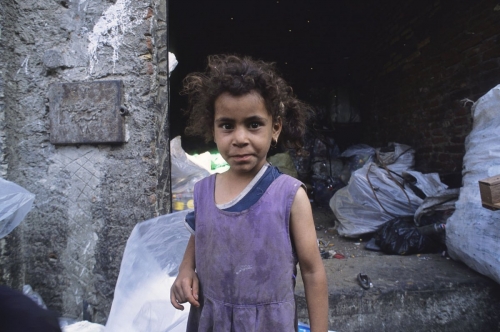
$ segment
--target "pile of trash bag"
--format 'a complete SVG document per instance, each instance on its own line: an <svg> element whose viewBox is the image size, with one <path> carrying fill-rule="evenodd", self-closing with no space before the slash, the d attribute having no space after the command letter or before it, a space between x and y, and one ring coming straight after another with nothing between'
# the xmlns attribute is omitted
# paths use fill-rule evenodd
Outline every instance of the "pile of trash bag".
<svg viewBox="0 0 500 332"><path fill-rule="evenodd" d="M381 226L390 220L398 217L413 216L418 208L422 204L425 197L434 197L448 188L441 182L437 173L423 174L419 172L410 170L408 166L413 164L412 160L396 159L393 164L380 166L374 162L369 162L353 172L347 186L337 191L330 201L330 207L334 213L337 220L337 229L340 235L348 237L356 237L377 231ZM402 151L408 150L404 145L395 144Z"/></svg>
<svg viewBox="0 0 500 332"><path fill-rule="evenodd" d="M381 251L387 254L408 255L412 254L433 253L446 251L446 225L448 218L452 215L455 210L455 203L458 198L459 189L448 189L439 192L437 197L426 197L418 208L413 216L401 217L397 217L385 223L373 234L373 238L367 243L365 249L372 250Z"/></svg>
<svg viewBox="0 0 500 332"><path fill-rule="evenodd" d="M406 254L435 252L446 249L445 240L445 227L447 220L455 210L454 204L458 197L458 190L449 188L442 183L437 173L424 174L413 170L414 162L414 150L406 145L391 142L388 146L376 149L365 145L354 146L346 153L353 158L351 164L347 163L351 169L348 185L337 191L330 201L330 206L336 218L336 229L341 236L355 238L370 234L374 236L366 249L379 250L389 254Z"/></svg>

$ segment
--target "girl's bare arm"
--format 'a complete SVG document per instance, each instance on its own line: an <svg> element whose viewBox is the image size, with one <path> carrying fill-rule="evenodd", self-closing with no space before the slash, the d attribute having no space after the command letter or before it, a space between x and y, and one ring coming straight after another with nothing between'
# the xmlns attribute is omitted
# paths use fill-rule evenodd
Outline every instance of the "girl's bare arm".
<svg viewBox="0 0 500 332"><path fill-rule="evenodd" d="M171 304L177 309L182 310L185 308L180 303L188 302L192 305L198 307L199 305L198 299L199 281L195 271L195 239L193 235L191 235L182 261L179 268L179 273L171 288Z"/></svg>
<svg viewBox="0 0 500 332"><path fill-rule="evenodd" d="M310 202L304 189L300 188L295 197L291 210L291 222L290 222L292 238L295 245L299 261L302 278L303 280L311 328L311 332L326 332L328 329L328 291L326 273L319 251L317 244L317 237Z"/></svg>

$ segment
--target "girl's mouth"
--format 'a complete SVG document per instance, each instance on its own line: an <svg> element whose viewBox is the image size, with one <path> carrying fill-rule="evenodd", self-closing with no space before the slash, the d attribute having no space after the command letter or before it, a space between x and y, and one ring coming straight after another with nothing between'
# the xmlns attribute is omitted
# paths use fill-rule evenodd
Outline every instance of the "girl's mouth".
<svg viewBox="0 0 500 332"><path fill-rule="evenodd" d="M251 157L250 153L245 155L236 155L232 157L233 160L237 162L243 162L248 161Z"/></svg>

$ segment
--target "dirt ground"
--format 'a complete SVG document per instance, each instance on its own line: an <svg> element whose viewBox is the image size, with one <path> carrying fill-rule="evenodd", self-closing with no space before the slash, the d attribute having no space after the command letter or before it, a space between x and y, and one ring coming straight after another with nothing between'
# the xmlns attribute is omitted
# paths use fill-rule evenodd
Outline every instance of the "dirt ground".
<svg viewBox="0 0 500 332"><path fill-rule="evenodd" d="M331 256L327 259L342 259L341 256L336 256L339 258L331 257L338 253L346 258L364 257L381 256L381 253L368 250L365 250L364 247L371 236L364 236L360 238L347 238L339 235L335 229L335 217L332 211L329 207L321 207L313 205L313 215L316 227L318 242L319 240L319 247L325 252L329 252Z"/></svg>
<svg viewBox="0 0 500 332"><path fill-rule="evenodd" d="M417 284L427 278L437 278L441 277L448 278L466 278L477 273L460 262L454 261L440 253L430 254L421 254L404 256L398 255L388 255L384 253L365 249L365 246L371 235L360 238L347 238L339 235L335 229L335 216L329 207L320 207L313 204L313 215L315 222L320 249L329 254L327 258L323 259L329 280L329 289L339 291L354 289L363 290L356 277L360 273L367 274L376 288L389 288L397 286Z"/></svg>

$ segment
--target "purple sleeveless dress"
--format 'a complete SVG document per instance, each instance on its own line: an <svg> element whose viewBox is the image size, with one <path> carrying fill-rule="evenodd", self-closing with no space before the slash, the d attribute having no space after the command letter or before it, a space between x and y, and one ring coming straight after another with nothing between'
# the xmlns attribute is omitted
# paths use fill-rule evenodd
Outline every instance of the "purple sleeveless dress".
<svg viewBox="0 0 500 332"><path fill-rule="evenodd" d="M257 202L248 209L241 212L229 212L218 209L215 204L214 194L215 186L215 174L196 183L194 193L196 217L195 250L196 269L200 282L200 308L191 307L187 328L187 332L222 332L259 331L287 332L296 331L297 325L294 291L297 260L292 247L289 225L291 207L297 191L303 183L291 177L283 174L276 179Z"/></svg>

